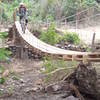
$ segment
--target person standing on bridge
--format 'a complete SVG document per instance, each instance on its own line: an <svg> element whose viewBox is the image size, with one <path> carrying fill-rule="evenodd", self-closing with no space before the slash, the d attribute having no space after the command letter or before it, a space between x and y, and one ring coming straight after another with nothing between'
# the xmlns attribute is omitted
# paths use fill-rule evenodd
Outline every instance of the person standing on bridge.
<svg viewBox="0 0 100 100"><path fill-rule="evenodd" d="M28 22L27 13L27 9L24 3L20 3L19 7L18 14L20 21L24 18L25 18L25 21L26 25L25 23L26 27Z"/></svg>

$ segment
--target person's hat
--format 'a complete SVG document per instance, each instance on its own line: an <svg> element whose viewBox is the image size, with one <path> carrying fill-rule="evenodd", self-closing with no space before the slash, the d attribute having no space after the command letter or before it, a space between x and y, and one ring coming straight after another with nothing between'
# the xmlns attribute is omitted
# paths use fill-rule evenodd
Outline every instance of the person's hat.
<svg viewBox="0 0 100 100"><path fill-rule="evenodd" d="M20 6L25 4L22 2L21 1Z"/></svg>

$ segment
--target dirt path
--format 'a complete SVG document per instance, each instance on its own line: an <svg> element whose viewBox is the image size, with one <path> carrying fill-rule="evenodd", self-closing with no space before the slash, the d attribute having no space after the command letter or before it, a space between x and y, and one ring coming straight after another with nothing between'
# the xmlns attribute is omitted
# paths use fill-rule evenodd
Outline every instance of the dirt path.
<svg viewBox="0 0 100 100"><path fill-rule="evenodd" d="M26 96L27 98L28 96L27 92L28 92L35 89L36 88L37 88L40 86L37 84L42 83L40 77L41 77L40 74L41 61L34 61L28 60L26 61L14 59L10 62L12 63L8 66L11 68L9 68L12 73L11 74L7 80L5 84L0 86L1 88L1 90L6 90L8 91L4 91L4 95L2 100L32 100L34 99L24 99L25 97L24 95L27 94ZM11 96L10 96L7 94L11 94ZM12 93L9 93L10 92Z"/></svg>
<svg viewBox="0 0 100 100"><path fill-rule="evenodd" d="M7 79L5 84L1 85L0 86L0 94L2 91L2 98L0 98L0 100L61 100L66 100L66 98L64 99L63 96L64 95L66 94L62 94L60 95L61 94L56 95L58 94L52 95L54 94L40 93L36 93L35 89L36 91L39 87L40 89L42 84L43 83L41 79L42 78L42 74L40 72L41 67L42 63L42 61L34 61L28 60L26 61L22 60L14 59L10 62L12 63L8 66L11 68L9 68L12 73L10 74L8 79Z"/></svg>

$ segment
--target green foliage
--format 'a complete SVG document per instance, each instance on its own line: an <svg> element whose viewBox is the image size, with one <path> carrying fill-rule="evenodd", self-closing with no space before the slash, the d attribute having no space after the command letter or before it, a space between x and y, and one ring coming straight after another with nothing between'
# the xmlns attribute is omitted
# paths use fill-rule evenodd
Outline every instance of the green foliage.
<svg viewBox="0 0 100 100"><path fill-rule="evenodd" d="M54 20L54 16L53 18L52 14L49 14L47 17L48 21L53 22Z"/></svg>
<svg viewBox="0 0 100 100"><path fill-rule="evenodd" d="M74 44L79 44L80 43L80 39L77 33L73 32L67 32L62 38L63 41L68 42Z"/></svg>
<svg viewBox="0 0 100 100"><path fill-rule="evenodd" d="M48 57L49 58L44 59L44 61L43 65L45 69L44 73L45 71L45 73L49 73L61 67L65 67L65 62L62 60L52 60L52 59Z"/></svg>
<svg viewBox="0 0 100 100"><path fill-rule="evenodd" d="M2 14L2 16L5 22L6 21L7 21L8 16L7 15L5 12Z"/></svg>
<svg viewBox="0 0 100 100"><path fill-rule="evenodd" d="M4 39L5 38L9 35L8 34L7 32L0 32L0 38Z"/></svg>
<svg viewBox="0 0 100 100"><path fill-rule="evenodd" d="M87 47L87 50L85 51L90 52L92 51L91 48L92 47Z"/></svg>
<svg viewBox="0 0 100 100"><path fill-rule="evenodd" d="M0 66L0 74L4 74L3 73L5 70L4 66Z"/></svg>
<svg viewBox="0 0 100 100"><path fill-rule="evenodd" d="M3 78L0 78L0 84L4 84L5 82L5 78L1 77Z"/></svg>
<svg viewBox="0 0 100 100"><path fill-rule="evenodd" d="M0 90L0 96L4 95L3 94L2 90Z"/></svg>
<svg viewBox="0 0 100 100"><path fill-rule="evenodd" d="M11 55L11 52L5 49L6 48L1 48L0 51L0 60L7 60L7 57Z"/></svg>
<svg viewBox="0 0 100 100"><path fill-rule="evenodd" d="M7 60L8 56L12 55L10 54L12 53L8 50L4 48L1 48L0 51L0 60ZM6 32L0 32L0 38L3 40L7 37L8 33Z"/></svg>
<svg viewBox="0 0 100 100"><path fill-rule="evenodd" d="M85 9L86 9L91 6L95 6L96 4L95 5L95 0L66 0L68 1L64 0L63 3L64 9L64 13L66 16L70 16L74 14L76 14L77 11L81 11ZM72 18L75 19L75 16L68 19L71 20Z"/></svg>
<svg viewBox="0 0 100 100"><path fill-rule="evenodd" d="M4 66L0 66L0 76L4 73L5 69ZM0 84L4 84L5 82L5 78L4 77L0 77Z"/></svg>
<svg viewBox="0 0 100 100"><path fill-rule="evenodd" d="M44 20L48 19L49 20L56 19L57 15L56 17L56 13L59 17L61 14L61 18L63 16L67 17L68 16L72 16L70 15L76 14L77 11L81 11L91 6L95 6L96 5L95 0L16 0L8 1L10 0L5 0L5 2L0 2L0 9L3 9L3 13L0 12L1 14L0 16L4 17L2 18L4 19L12 22L13 18L13 13L16 8L18 8L19 4L19 3L23 1L28 9L32 11L32 15L30 16L29 17L30 21ZM69 20L74 20L75 18L76 17L73 17L69 18Z"/></svg>
<svg viewBox="0 0 100 100"><path fill-rule="evenodd" d="M15 80L19 80L19 77L17 76L13 76L13 78L11 79Z"/></svg>
<svg viewBox="0 0 100 100"><path fill-rule="evenodd" d="M45 68L45 72L47 73L51 72L53 68L52 69L52 64L50 59L45 60L47 59L45 59L43 65Z"/></svg>
<svg viewBox="0 0 100 100"><path fill-rule="evenodd" d="M52 23L46 32L42 32L41 36L40 34L40 39L45 42L49 44L52 44L53 45L59 42L59 36L56 32L54 23L53 25Z"/></svg>
<svg viewBox="0 0 100 100"><path fill-rule="evenodd" d="M13 72L12 74L11 72L12 79L15 80L20 80L20 77L17 73Z"/></svg>
<svg viewBox="0 0 100 100"><path fill-rule="evenodd" d="M8 60L8 56L12 53L4 48L0 48L0 61ZM8 34L9 33L4 32L0 32L0 39L4 40L6 38ZM0 84L4 84L5 82L5 78L4 77L0 77ZM0 66L0 74L3 74L4 70L5 70L3 66Z"/></svg>
<svg viewBox="0 0 100 100"><path fill-rule="evenodd" d="M46 69L42 72L47 73L49 73L57 69L62 68L70 68L68 67L72 68L76 67L78 63L74 61L69 62L71 61L58 60L53 60L48 57L49 58L46 58L42 61L45 61L43 63L43 67Z"/></svg>

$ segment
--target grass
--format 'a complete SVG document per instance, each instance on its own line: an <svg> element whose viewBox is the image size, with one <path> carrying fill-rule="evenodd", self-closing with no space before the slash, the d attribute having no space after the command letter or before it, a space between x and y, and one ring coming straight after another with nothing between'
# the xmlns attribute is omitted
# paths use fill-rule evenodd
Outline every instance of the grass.
<svg viewBox="0 0 100 100"><path fill-rule="evenodd" d="M61 68L75 68L78 64L79 63L75 61L71 61L57 60L53 60L49 58L45 58L43 62L43 66L45 70L41 72L48 74L46 73L50 73L55 70Z"/></svg>
<svg viewBox="0 0 100 100"><path fill-rule="evenodd" d="M8 32L0 32L0 38L4 39L7 38L8 34Z"/></svg>
<svg viewBox="0 0 100 100"><path fill-rule="evenodd" d="M21 78L17 75L15 75L11 78L14 80L19 80Z"/></svg>
<svg viewBox="0 0 100 100"><path fill-rule="evenodd" d="M0 74L2 75L3 74L5 70L4 66L0 66ZM1 76L0 79L0 84L4 84L6 79L5 78Z"/></svg>
<svg viewBox="0 0 100 100"><path fill-rule="evenodd" d="M58 81L60 81L66 76L72 72L72 70L76 68L79 63L79 62L74 61L70 61L58 60L53 60L49 58L44 58L44 61L43 66L45 70L41 71L44 75L45 73L45 77L43 78L45 85L48 85Z"/></svg>
<svg viewBox="0 0 100 100"><path fill-rule="evenodd" d="M13 80L20 80L20 76L16 73L14 72L10 72L10 76L11 75Z"/></svg>
<svg viewBox="0 0 100 100"><path fill-rule="evenodd" d="M1 89L0 92L0 98L3 94L3 93Z"/></svg>
<svg viewBox="0 0 100 100"><path fill-rule="evenodd" d="M0 66L0 74L2 74L5 70L4 66Z"/></svg>
<svg viewBox="0 0 100 100"><path fill-rule="evenodd" d="M14 86L10 85L12 86L7 87L6 90L2 90L1 88L0 93L0 97L1 97L7 94L8 96L9 94L9 96L13 94L14 88ZM1 99L0 98L0 100L1 100Z"/></svg>
<svg viewBox="0 0 100 100"><path fill-rule="evenodd" d="M7 91L9 95L12 95L14 91L14 86L10 86Z"/></svg>

